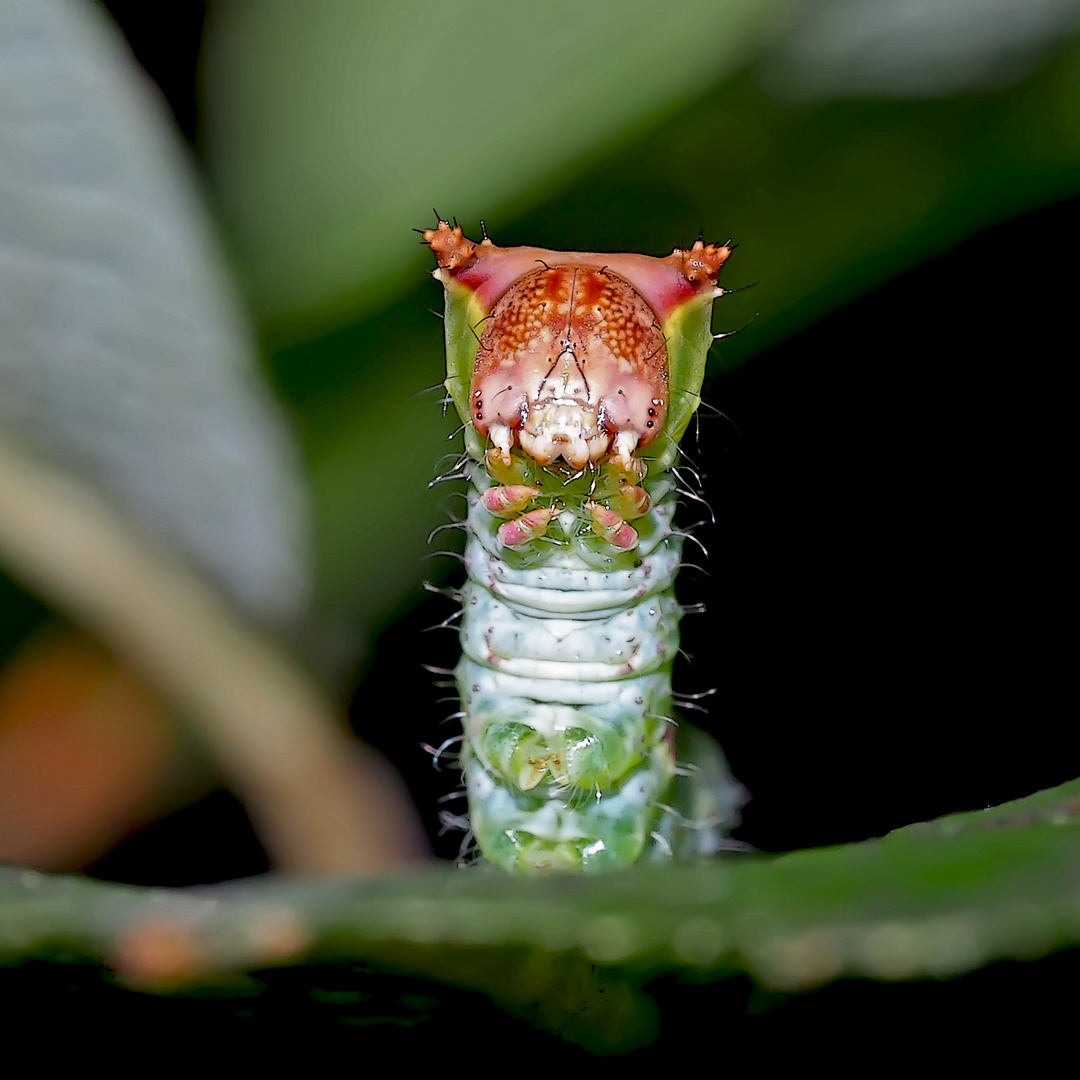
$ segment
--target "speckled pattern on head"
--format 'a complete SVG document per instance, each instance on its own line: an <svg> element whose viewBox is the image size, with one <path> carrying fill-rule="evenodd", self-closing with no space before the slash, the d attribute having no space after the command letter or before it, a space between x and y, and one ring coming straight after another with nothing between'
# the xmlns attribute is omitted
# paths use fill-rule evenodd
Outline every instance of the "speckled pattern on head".
<svg viewBox="0 0 1080 1080"><path fill-rule="evenodd" d="M683 541L672 525L678 493L669 471L677 459L677 443L696 408L711 336L710 316L718 271L732 249L699 243L663 258L499 247L466 239L460 229L441 222L423 235L440 262L435 274L446 289L447 388L464 423L469 482L461 661L455 670L464 720L463 754L471 830L485 858L511 871L529 871L623 867L643 858L716 851L734 822L744 794L721 765L709 771L709 784L680 789L679 740L670 684L682 610L673 592Z"/></svg>
<svg viewBox="0 0 1080 1080"><path fill-rule="evenodd" d="M667 353L661 328L651 307L627 281L607 269L556 266L534 270L515 281L495 304L483 327L470 387L476 431L487 438L493 423L518 428L521 447L533 458L547 465L561 456L578 468L607 454L613 431L632 430L638 437L638 445L646 445L662 430L668 390Z"/></svg>

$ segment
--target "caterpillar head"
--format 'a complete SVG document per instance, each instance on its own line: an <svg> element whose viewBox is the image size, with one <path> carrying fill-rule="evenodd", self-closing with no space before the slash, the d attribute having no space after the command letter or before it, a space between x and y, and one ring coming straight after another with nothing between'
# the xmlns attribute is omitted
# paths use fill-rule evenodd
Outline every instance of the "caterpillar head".
<svg viewBox="0 0 1080 1080"><path fill-rule="evenodd" d="M435 275L447 291L448 388L463 420L507 461L515 447L542 466L562 461L574 469L606 459L632 472L632 455L653 445L662 453L676 444L695 410L710 339L709 316L712 301L722 293L715 280L731 249L698 243L661 259L641 255L556 252L533 247L499 248L487 239L478 244L465 238L460 228L442 221L422 234L440 263Z"/></svg>

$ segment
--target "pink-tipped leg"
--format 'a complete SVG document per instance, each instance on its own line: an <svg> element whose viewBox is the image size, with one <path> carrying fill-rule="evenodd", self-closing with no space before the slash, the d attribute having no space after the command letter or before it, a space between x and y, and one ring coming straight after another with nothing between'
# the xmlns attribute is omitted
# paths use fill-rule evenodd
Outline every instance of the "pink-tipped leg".
<svg viewBox="0 0 1080 1080"><path fill-rule="evenodd" d="M501 543L508 547L517 547L543 536L546 532L550 522L556 511L552 506L530 511L515 519L506 522L499 527L497 534Z"/></svg>
<svg viewBox="0 0 1080 1080"><path fill-rule="evenodd" d="M584 505L592 520L593 531L602 539L622 550L630 550L638 545L638 533L618 513L598 503L590 501Z"/></svg>
<svg viewBox="0 0 1080 1080"><path fill-rule="evenodd" d="M484 491L481 497L481 503L486 511L497 517L511 518L521 513L532 499L538 495L540 490L538 486L518 484L492 486Z"/></svg>
<svg viewBox="0 0 1080 1080"><path fill-rule="evenodd" d="M623 484L618 491L607 500L608 507L625 520L631 520L645 515L651 507L651 499L645 488L635 485Z"/></svg>

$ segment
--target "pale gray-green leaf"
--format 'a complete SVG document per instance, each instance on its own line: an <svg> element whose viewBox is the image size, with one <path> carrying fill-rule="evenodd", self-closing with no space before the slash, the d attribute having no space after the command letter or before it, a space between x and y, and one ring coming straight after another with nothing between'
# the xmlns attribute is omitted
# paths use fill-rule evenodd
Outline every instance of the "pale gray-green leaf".
<svg viewBox="0 0 1080 1080"><path fill-rule="evenodd" d="M1080 4L1073 0L879 0L821 0L803 7L798 19L761 66L766 83L785 98L797 102L866 97L918 99L997 89L1025 78L1062 38L1072 35L1080 23Z"/></svg>
<svg viewBox="0 0 1080 1080"><path fill-rule="evenodd" d="M167 114L117 36L92 6L72 0L8 0L0 9L0 422L105 490L125 510L212 575L251 610L275 619L297 613L307 590L306 539L296 457L284 427L255 372L253 338L225 270L204 208Z"/></svg>

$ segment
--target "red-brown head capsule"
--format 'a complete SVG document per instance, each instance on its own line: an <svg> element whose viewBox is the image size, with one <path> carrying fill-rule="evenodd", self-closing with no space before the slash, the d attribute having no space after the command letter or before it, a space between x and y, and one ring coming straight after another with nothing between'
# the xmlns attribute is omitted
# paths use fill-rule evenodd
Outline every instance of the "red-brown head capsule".
<svg viewBox="0 0 1080 1080"><path fill-rule="evenodd" d="M474 425L482 436L492 436L494 426L506 427L525 453L543 465L562 459L577 469L606 455L617 432L632 431L643 446L661 431L666 410L650 403L667 400L667 351L656 315L641 295L626 280L609 270L570 266L540 266L516 280L498 299L483 327L470 386Z"/></svg>
<svg viewBox="0 0 1080 1080"><path fill-rule="evenodd" d="M605 459L631 471L633 455L667 433L671 445L680 437L695 407L710 336L708 322L712 299L721 294L715 279L731 249L699 243L661 259L642 255L557 252L536 248L498 248L486 239L478 245L466 239L459 228L443 223L423 235L440 262L435 274L447 290L448 388L464 420L506 460L515 447L543 466L562 460L575 469ZM676 390L685 400L673 401Z"/></svg>

